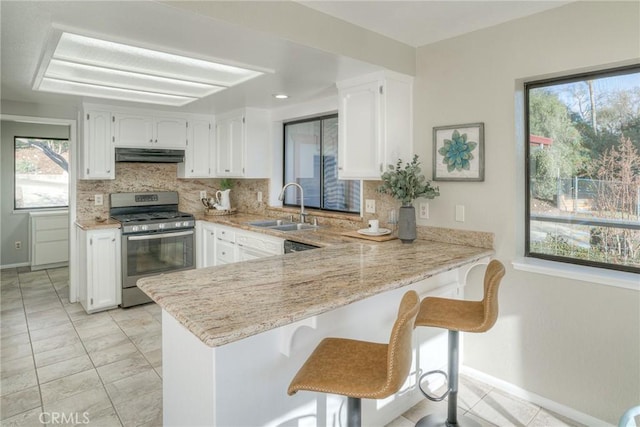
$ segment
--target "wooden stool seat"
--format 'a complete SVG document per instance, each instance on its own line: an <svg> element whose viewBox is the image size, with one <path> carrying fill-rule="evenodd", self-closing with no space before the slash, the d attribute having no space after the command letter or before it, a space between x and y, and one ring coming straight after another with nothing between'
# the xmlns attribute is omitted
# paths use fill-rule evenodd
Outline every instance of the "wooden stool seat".
<svg viewBox="0 0 640 427"><path fill-rule="evenodd" d="M415 291L408 291L402 299L388 344L374 343L349 339L329 338L322 340L295 376L288 389L288 394L291 395L301 390L338 394L348 397L348 426L360 426L361 421L360 410L360 398L378 399L387 397L397 392L406 380L410 370L412 359L412 335L415 321L420 305L419 297Z"/></svg>

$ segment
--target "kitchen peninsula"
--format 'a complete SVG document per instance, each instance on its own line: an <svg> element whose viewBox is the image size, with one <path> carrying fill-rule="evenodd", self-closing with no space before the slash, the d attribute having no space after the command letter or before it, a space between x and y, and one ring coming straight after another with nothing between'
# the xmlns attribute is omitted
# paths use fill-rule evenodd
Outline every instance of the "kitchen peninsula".
<svg viewBox="0 0 640 427"><path fill-rule="evenodd" d="M342 397L308 392L291 397L286 394L288 383L322 337L335 336L381 342L387 342L401 296L409 289L416 290L422 298L427 295L461 297L468 271L475 265L487 263L494 250L421 240L410 245L397 241L382 243L342 243L314 250L140 279L138 286L163 308L163 397L164 425L251 426L273 426L295 424L328 425L339 415L343 401ZM414 368L401 393L384 401L363 401L363 425L384 425L421 399L416 387L417 372L444 365L447 351L440 348L446 340L441 331L421 330L416 332Z"/></svg>

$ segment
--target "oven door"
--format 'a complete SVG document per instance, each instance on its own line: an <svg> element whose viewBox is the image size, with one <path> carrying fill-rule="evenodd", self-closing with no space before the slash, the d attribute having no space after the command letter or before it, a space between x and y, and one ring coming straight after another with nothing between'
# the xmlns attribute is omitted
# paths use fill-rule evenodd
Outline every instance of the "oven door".
<svg viewBox="0 0 640 427"><path fill-rule="evenodd" d="M138 279L152 275L195 268L194 246L194 229L184 231L136 235L123 235L122 265L123 273L123 288L135 287Z"/></svg>

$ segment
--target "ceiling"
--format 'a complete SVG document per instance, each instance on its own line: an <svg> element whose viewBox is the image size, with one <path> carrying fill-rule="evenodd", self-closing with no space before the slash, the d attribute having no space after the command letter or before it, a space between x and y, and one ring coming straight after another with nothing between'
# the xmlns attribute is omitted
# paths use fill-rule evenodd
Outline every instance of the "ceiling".
<svg viewBox="0 0 640 427"><path fill-rule="evenodd" d="M364 0L344 1L298 1L306 6L414 47L418 47L488 27L564 5L572 1L517 0L483 1L433 0L411 1L368 1Z"/></svg>
<svg viewBox="0 0 640 427"><path fill-rule="evenodd" d="M245 106L275 108L335 94L335 82L378 70L379 66L305 46L263 32L151 1L114 2L110 1L0 1L1 58L1 100L78 106L83 102L104 102L104 100L32 91L33 82L42 54L54 27L77 33L164 51L170 53L191 55L197 58L215 60L273 71L243 84L214 94L181 108L182 112L217 113ZM568 2L528 1L413 2L399 1L300 2L306 6L413 46L418 46L561 5ZM162 109L153 105L110 101L111 104ZM284 101L273 98L275 93L287 93L292 97Z"/></svg>

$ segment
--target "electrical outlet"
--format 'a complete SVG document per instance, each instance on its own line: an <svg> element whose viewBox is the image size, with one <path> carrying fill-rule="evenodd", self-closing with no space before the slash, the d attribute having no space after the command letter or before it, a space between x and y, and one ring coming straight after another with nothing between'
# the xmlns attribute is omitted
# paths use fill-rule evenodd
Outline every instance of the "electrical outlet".
<svg viewBox="0 0 640 427"><path fill-rule="evenodd" d="M365 212L368 213L375 213L375 200L373 199L366 199L365 202Z"/></svg>
<svg viewBox="0 0 640 427"><path fill-rule="evenodd" d="M20 241L15 241L15 249L19 250L20 249L22 248L22 242Z"/></svg>
<svg viewBox="0 0 640 427"><path fill-rule="evenodd" d="M419 204L419 218L422 219L429 219L429 205L427 202L423 202Z"/></svg>
<svg viewBox="0 0 640 427"><path fill-rule="evenodd" d="M207 195L206 191L200 191L199 194L199 198L202 199L206 198L207 196Z"/></svg>
<svg viewBox="0 0 640 427"><path fill-rule="evenodd" d="M456 205L455 208L455 221L460 222L464 222L465 220L465 206L463 205Z"/></svg>
<svg viewBox="0 0 640 427"><path fill-rule="evenodd" d="M102 206L103 204L103 195L101 194L98 194L94 195L94 205L97 206Z"/></svg>
<svg viewBox="0 0 640 427"><path fill-rule="evenodd" d="M257 194L257 200L258 202L262 202L263 196L262 192L260 191L258 191Z"/></svg>

